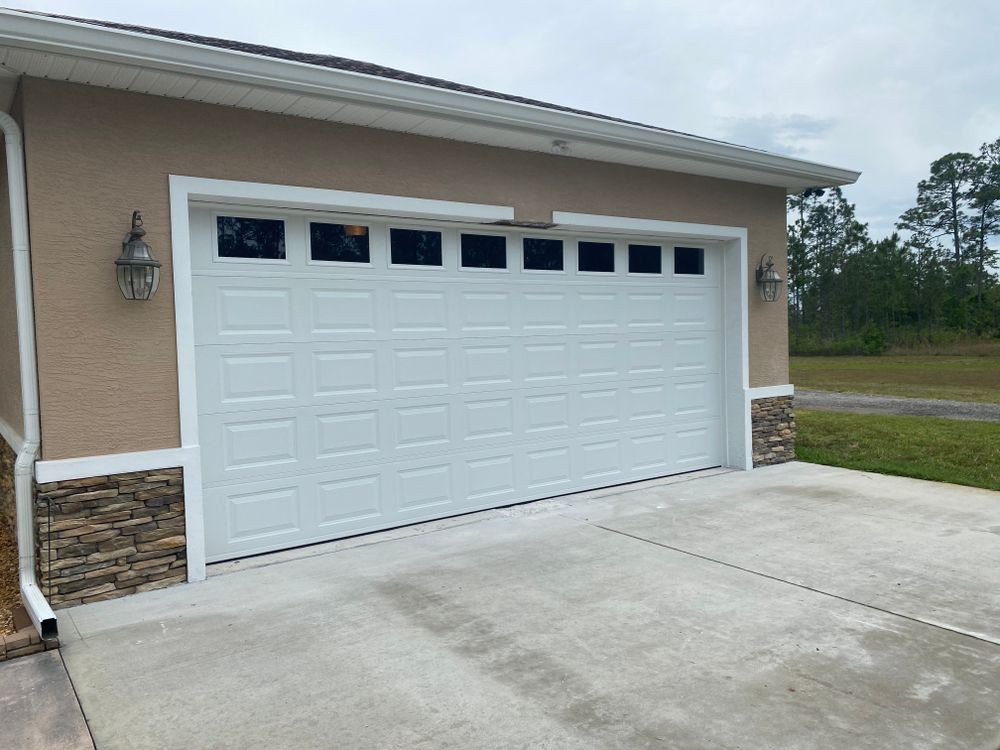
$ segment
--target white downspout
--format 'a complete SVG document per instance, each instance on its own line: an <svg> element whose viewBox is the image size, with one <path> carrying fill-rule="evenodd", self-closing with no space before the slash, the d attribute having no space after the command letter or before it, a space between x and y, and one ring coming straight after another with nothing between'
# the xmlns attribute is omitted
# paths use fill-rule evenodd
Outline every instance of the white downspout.
<svg viewBox="0 0 1000 750"><path fill-rule="evenodd" d="M0 111L0 125L5 139L18 336L21 390L23 407L24 442L15 462L15 496L21 597L28 614L42 638L47 640L56 638L58 634L56 617L38 586L35 567L34 498L34 466L40 447L40 427L33 298L28 228L27 199L22 138L19 126L11 116Z"/></svg>

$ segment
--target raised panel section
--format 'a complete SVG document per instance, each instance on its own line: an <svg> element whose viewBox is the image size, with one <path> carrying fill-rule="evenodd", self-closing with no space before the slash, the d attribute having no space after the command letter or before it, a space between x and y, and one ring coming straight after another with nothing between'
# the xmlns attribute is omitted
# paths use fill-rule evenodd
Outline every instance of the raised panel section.
<svg viewBox="0 0 1000 750"><path fill-rule="evenodd" d="M313 358L314 392L315 396L358 396L378 393L377 353L373 350L346 350L348 351L314 353Z"/></svg>
<svg viewBox="0 0 1000 750"><path fill-rule="evenodd" d="M609 480L622 473L620 451L620 441L616 439L596 442L584 442L580 447L580 457L582 469L581 475L584 480L603 479Z"/></svg>
<svg viewBox="0 0 1000 750"><path fill-rule="evenodd" d="M497 291L470 291L461 293L460 299L461 303L460 308L461 328L463 332L476 333L491 332L501 334L511 331L511 314L512 310L510 293Z"/></svg>
<svg viewBox="0 0 1000 750"><path fill-rule="evenodd" d="M629 469L634 472L640 472L659 471L668 472L670 467L668 456L668 442L665 432L646 435L631 437L627 451L629 463Z"/></svg>
<svg viewBox="0 0 1000 750"><path fill-rule="evenodd" d="M216 306L217 314L217 331L220 336L226 338L250 335L293 336L293 311L291 289L272 289L229 287L222 287L217 290Z"/></svg>
<svg viewBox="0 0 1000 750"><path fill-rule="evenodd" d="M443 348L428 348L424 349L398 349L393 352L395 391L424 391L434 389L444 389L448 387L448 350Z"/></svg>
<svg viewBox="0 0 1000 750"><path fill-rule="evenodd" d="M664 292L638 292L628 294L625 311L628 328L636 331L653 330L662 330L666 328L667 310Z"/></svg>
<svg viewBox="0 0 1000 750"><path fill-rule="evenodd" d="M667 362L667 342L662 338L644 338L627 341L628 350L627 359L628 375L645 377L662 375L666 372Z"/></svg>
<svg viewBox="0 0 1000 750"><path fill-rule="evenodd" d="M600 342L581 342L578 346L578 353L579 361L578 368L581 379L608 378L618 375L620 364L618 341L602 341Z"/></svg>
<svg viewBox="0 0 1000 750"><path fill-rule="evenodd" d="M296 422L294 418L279 418L230 423L222 425L223 437L224 465L227 470L232 469L258 468L262 467L296 463L298 459L296 434Z"/></svg>
<svg viewBox="0 0 1000 750"><path fill-rule="evenodd" d="M550 394L529 395L525 397L526 407L524 416L527 434L541 434L569 430L569 397L567 393Z"/></svg>
<svg viewBox="0 0 1000 750"><path fill-rule="evenodd" d="M511 383L513 379L513 365L510 346L506 345L477 346L471 345L465 345L462 349L462 355L464 367L463 385L470 386L499 385Z"/></svg>
<svg viewBox="0 0 1000 750"><path fill-rule="evenodd" d="M567 358L568 350L568 345L561 342L528 344L524 348L524 380L528 383L535 385L568 380L569 374Z"/></svg>
<svg viewBox="0 0 1000 750"><path fill-rule="evenodd" d="M313 332L320 334L373 334L377 332L375 292L367 290L348 290L333 289L329 290L311 290L311 322Z"/></svg>
<svg viewBox="0 0 1000 750"><path fill-rule="evenodd" d="M374 410L318 415L316 419L317 441L317 457L321 459L331 459L351 457L377 453L380 449L379 432L379 412Z"/></svg>
<svg viewBox="0 0 1000 750"><path fill-rule="evenodd" d="M351 523L380 516L382 512L381 501L381 477L378 473L363 476L344 478L319 483L318 491L319 527L326 527Z"/></svg>
<svg viewBox="0 0 1000 750"><path fill-rule="evenodd" d="M422 510L430 507L452 504L452 470L450 464L440 464L432 466L401 470L397 473L397 492L398 506L400 510Z"/></svg>
<svg viewBox="0 0 1000 750"><path fill-rule="evenodd" d="M527 477L529 489L539 489L543 488L555 490L557 487L571 484L572 480L570 452L569 448L562 447L527 451Z"/></svg>
<svg viewBox="0 0 1000 750"><path fill-rule="evenodd" d="M579 329L584 330L612 330L618 327L618 318L621 312L617 303L617 294L601 292L580 292L577 299L578 307Z"/></svg>
<svg viewBox="0 0 1000 750"><path fill-rule="evenodd" d="M397 291L391 293L393 317L393 331L401 333L439 334L448 331L448 320L447 297L444 292L434 291Z"/></svg>
<svg viewBox="0 0 1000 750"><path fill-rule="evenodd" d="M534 333L542 332L546 333L564 331L569 327L570 313L565 292L535 292L530 291L522 293L521 304L521 309L524 331Z"/></svg>
<svg viewBox="0 0 1000 750"><path fill-rule="evenodd" d="M620 420L621 412L617 388L608 388L606 389L583 391L579 394L579 425L585 428L599 426L608 426L616 424Z"/></svg>
<svg viewBox="0 0 1000 750"><path fill-rule="evenodd" d="M226 354L219 356L219 381L221 385L221 402L227 404L249 404L262 402L291 400L295 398L295 382L294 357L293 353L278 352L271 354L248 354L244 355Z"/></svg>
<svg viewBox="0 0 1000 750"><path fill-rule="evenodd" d="M515 491L514 480L514 460L512 455L501 456L468 461L466 466L467 488L468 486L467 498L477 503L489 498L499 498L503 496L513 496Z"/></svg>
<svg viewBox="0 0 1000 750"><path fill-rule="evenodd" d="M514 429L514 414L513 400L508 398L477 401L470 401L465 404L466 430L465 439L473 442L487 439L508 437L513 435Z"/></svg>
<svg viewBox="0 0 1000 750"><path fill-rule="evenodd" d="M264 490L232 495L226 498L228 535L228 542L243 542L278 535L289 535L299 530L301 511L298 487L290 486L283 488Z"/></svg>
<svg viewBox="0 0 1000 750"><path fill-rule="evenodd" d="M396 407L396 447L410 449L425 448L447 444L451 439L450 413L448 405L444 404Z"/></svg>

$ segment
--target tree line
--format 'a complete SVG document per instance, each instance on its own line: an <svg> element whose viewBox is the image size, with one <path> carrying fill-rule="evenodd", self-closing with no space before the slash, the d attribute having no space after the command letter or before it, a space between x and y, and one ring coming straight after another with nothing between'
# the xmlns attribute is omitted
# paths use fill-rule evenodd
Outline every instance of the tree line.
<svg viewBox="0 0 1000 750"><path fill-rule="evenodd" d="M996 240L1000 237L1000 139L983 145L977 154L960 152L947 154L931 163L928 177L918 182L916 203L899 217L894 234L875 241L839 188L827 189L814 188L788 197L788 278L790 347L793 354L878 353L893 345L931 344L963 338L1000 338L1000 273Z"/></svg>

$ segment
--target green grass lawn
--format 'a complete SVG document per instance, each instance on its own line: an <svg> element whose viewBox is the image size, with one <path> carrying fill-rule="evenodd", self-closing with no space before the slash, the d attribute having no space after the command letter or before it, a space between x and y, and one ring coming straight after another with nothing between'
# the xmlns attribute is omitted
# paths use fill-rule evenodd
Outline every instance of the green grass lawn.
<svg viewBox="0 0 1000 750"><path fill-rule="evenodd" d="M861 415L796 409L796 453L799 460L841 467L1000 490L1000 424L994 423L905 416Z"/></svg>
<svg viewBox="0 0 1000 750"><path fill-rule="evenodd" d="M868 357L792 357L790 361L790 378L797 388L820 390L992 403L1000 403L1000 355L980 356L925 355L885 355Z"/></svg>

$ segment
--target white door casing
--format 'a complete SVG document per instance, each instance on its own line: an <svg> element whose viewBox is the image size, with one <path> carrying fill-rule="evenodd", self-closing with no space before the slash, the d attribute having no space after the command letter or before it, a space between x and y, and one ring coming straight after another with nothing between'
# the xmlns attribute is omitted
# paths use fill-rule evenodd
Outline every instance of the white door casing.
<svg viewBox="0 0 1000 750"><path fill-rule="evenodd" d="M676 224L668 234L665 221L610 227L602 235L617 242L615 275L576 273L574 238L593 239L589 225L553 234L566 240L566 273L548 274L520 270L520 234L466 223L466 231L508 235L508 271L458 269L458 224L438 222L452 209L440 202L364 195L363 220L372 227L372 266L313 264L306 259L307 221L339 219L311 213L325 205L344 212L353 194L173 177L171 181L183 443L199 447L200 466L187 471L189 560L198 579L198 509L205 527L203 560L220 560L542 497L722 464L744 468L749 426L734 403L745 403L745 314L722 302L723 291L745 283L745 273L729 273L745 253L745 230ZM288 253L286 265L214 259L212 209L199 200L242 204L223 213L284 218ZM390 268L384 252L389 225L441 229L444 237L444 268ZM627 236L646 243L652 235L667 248L662 277L633 277L624 272ZM704 278L673 278L669 249L693 241L707 248ZM456 204L458 221L496 221L503 208ZM311 209L276 211L267 203ZM588 219L566 213L566 226ZM376 218L395 210L409 216ZM182 341L185 323L194 340ZM190 243L176 241L183 228Z"/></svg>

